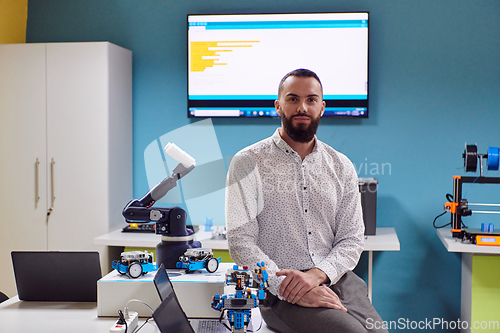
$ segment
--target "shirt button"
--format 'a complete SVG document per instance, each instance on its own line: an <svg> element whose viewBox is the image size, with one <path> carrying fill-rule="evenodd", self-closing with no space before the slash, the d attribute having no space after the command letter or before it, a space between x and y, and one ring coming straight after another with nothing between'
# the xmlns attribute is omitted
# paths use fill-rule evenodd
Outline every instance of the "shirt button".
<svg viewBox="0 0 500 333"><path fill-rule="evenodd" d="M307 213L307 209L305 209L306 214Z"/></svg>
<svg viewBox="0 0 500 333"><path fill-rule="evenodd" d="M302 188L305 190L306 190L307 187Z"/></svg>
<svg viewBox="0 0 500 333"><path fill-rule="evenodd" d="M310 232L308 232L310 236L311 234L313 233L309 231Z"/></svg>

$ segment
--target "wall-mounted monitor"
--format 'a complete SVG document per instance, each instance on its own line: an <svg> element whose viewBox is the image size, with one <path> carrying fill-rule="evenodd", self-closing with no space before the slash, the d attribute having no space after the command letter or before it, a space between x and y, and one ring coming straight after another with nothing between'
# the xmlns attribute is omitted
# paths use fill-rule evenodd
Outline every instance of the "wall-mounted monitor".
<svg viewBox="0 0 500 333"><path fill-rule="evenodd" d="M369 16L368 12L347 13L260 14L222 15L188 15L188 117L278 117L274 108L279 82L286 73L298 68L306 68L315 71L322 81L326 106L324 117L368 117L368 58Z"/></svg>

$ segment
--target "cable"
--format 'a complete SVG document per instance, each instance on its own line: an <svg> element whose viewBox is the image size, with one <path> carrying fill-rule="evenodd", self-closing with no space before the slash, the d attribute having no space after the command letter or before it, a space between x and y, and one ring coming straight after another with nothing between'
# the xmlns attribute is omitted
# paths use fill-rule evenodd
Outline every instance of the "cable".
<svg viewBox="0 0 500 333"><path fill-rule="evenodd" d="M154 313L154 311L151 306L148 305L148 304L141 300L136 299L133 299L129 300L126 304L125 309L127 316L128 314L128 306L130 302L136 302L141 303L147 307L151 310L151 313Z"/></svg>
<svg viewBox="0 0 500 333"><path fill-rule="evenodd" d="M124 323L125 325L125 333L129 332L128 331L128 325L125 319L123 312L120 310L118 310L119 318L119 319L118 323L123 325Z"/></svg>
<svg viewBox="0 0 500 333"><path fill-rule="evenodd" d="M477 180L480 176L477 176L477 177L470 185L467 189L467 192L466 190L465 195L462 196L462 197L464 200L467 196L468 191L469 191L472 186Z"/></svg>
<svg viewBox="0 0 500 333"><path fill-rule="evenodd" d="M439 229L439 228L443 228L452 224L452 222L449 223L442 226L436 226L436 224L435 224L437 219L442 216L446 213L446 211L441 214L435 217L433 224L434 228ZM447 195L446 193L446 198L449 202L453 202L454 200L453 196L452 195L448 193ZM462 220L461 223L462 228L468 228L464 223ZM473 181L475 182L479 177L479 176ZM473 184L472 182L471 186Z"/></svg>
<svg viewBox="0 0 500 333"><path fill-rule="evenodd" d="M263 320L261 317L260 325L258 329L256 330L248 330L248 332L256 332L260 331L261 327L262 329Z"/></svg>
<svg viewBox="0 0 500 333"><path fill-rule="evenodd" d="M124 309L125 313L125 314L128 318L128 307L129 303L133 302L137 302L142 304L149 308L150 309L152 314L154 313L154 311L151 306L150 306L145 302L141 300L135 299L130 299L126 304ZM138 332L149 320L150 319L154 318L152 317L151 317L146 320L146 322L137 329L135 329L132 333ZM125 333L127 333L127 326L126 327ZM122 312L120 319L121 317L122 319L123 314ZM125 320L125 325L128 325L127 324ZM121 313L121 310L119 310L119 313Z"/></svg>
<svg viewBox="0 0 500 333"><path fill-rule="evenodd" d="M223 319L226 312L227 311L228 313L228 310L227 309L223 309L223 311L221 311L221 314L219 318L219 323L221 323L228 331L232 332L232 330L227 324L222 322Z"/></svg>
<svg viewBox="0 0 500 333"><path fill-rule="evenodd" d="M434 228L438 229L443 228L447 226L451 225L451 222L447 224L440 226L436 226L436 224L435 224L437 219L447 213L446 212L446 211L440 214L441 215L436 216L433 222L433 224Z"/></svg>
<svg viewBox="0 0 500 333"><path fill-rule="evenodd" d="M133 332L131 333L136 333L140 331L138 330L141 330L149 321L150 320L154 318L152 317L148 317L150 318L147 318L145 322Z"/></svg>

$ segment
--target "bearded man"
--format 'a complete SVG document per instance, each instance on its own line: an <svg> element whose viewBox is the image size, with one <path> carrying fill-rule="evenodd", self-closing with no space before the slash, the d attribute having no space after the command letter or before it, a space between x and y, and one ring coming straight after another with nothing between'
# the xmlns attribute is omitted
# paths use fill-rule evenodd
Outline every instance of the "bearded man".
<svg viewBox="0 0 500 333"><path fill-rule="evenodd" d="M344 155L316 138L316 131L325 108L321 81L315 73L306 69L299 69L286 74L280 82L275 107L276 111L281 117L281 125L271 137L250 146L237 153L231 163L228 174L226 192L226 221L228 232L228 244L231 257L239 265L257 268L256 263L264 261L269 275L269 297L259 308L268 327L280 332L387 332L382 321L367 296L366 283L352 272L364 248L364 226L356 171L350 160Z"/></svg>

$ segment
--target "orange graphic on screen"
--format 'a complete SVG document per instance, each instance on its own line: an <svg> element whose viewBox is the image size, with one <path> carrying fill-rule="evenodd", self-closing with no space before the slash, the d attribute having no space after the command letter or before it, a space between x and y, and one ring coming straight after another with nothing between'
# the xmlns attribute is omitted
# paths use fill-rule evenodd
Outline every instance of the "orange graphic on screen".
<svg viewBox="0 0 500 333"><path fill-rule="evenodd" d="M216 62L220 60L221 53L226 52L233 52L234 49L244 47L252 47L254 43L258 43L258 41L204 41L202 42L191 42L191 58L190 62L191 72L203 72L206 68L215 66L216 65L227 65L227 63Z"/></svg>

